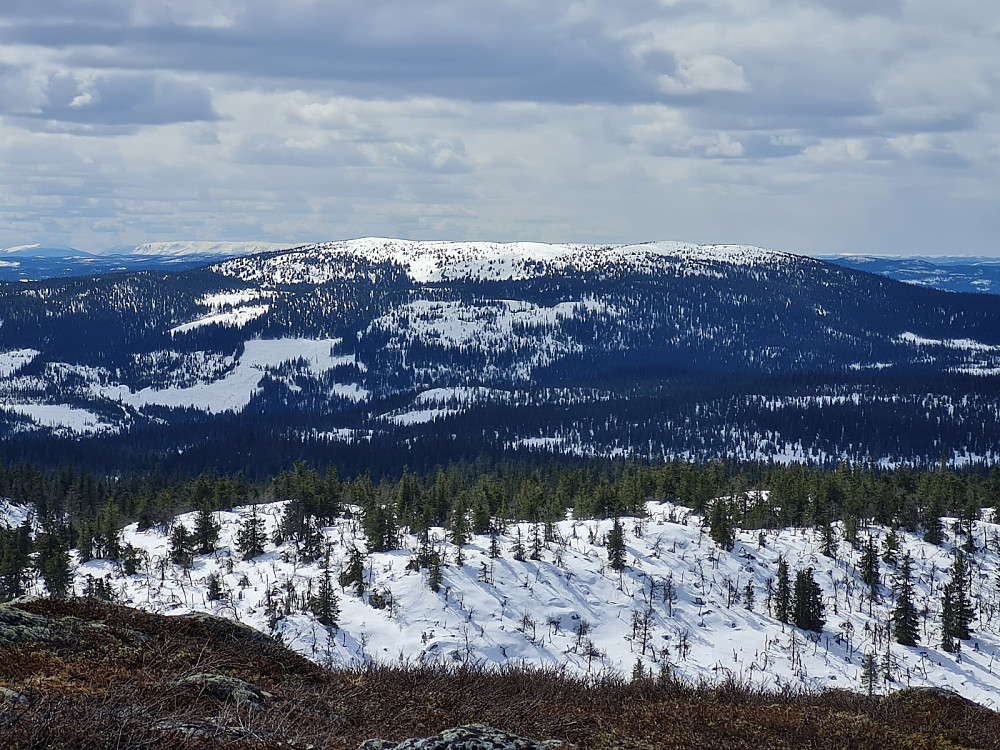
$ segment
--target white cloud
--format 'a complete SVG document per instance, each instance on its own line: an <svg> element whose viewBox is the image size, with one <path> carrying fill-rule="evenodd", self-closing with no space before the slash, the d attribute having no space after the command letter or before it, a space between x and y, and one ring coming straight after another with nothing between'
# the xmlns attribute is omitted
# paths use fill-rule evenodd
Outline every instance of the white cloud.
<svg viewBox="0 0 1000 750"><path fill-rule="evenodd" d="M255 0L48 0L9 0L0 17L0 246L55 240L93 250L121 243L189 237L306 241L367 234L598 241L662 238L752 242L796 251L879 250L934 252L943 233L965 236L965 247L991 253L1000 224L1000 72L998 5L988 0L703 0L563 0L470 4L462 0L386 0L376 3ZM940 208L943 183L964 201L961 210Z"/></svg>

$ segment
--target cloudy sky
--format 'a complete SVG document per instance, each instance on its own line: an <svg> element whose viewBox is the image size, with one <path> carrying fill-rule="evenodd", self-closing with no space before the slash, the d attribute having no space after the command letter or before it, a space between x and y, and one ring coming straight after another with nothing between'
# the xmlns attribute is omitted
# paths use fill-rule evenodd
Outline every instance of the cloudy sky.
<svg viewBox="0 0 1000 750"><path fill-rule="evenodd" d="M417 238L608 242L659 239L751 243L801 253L850 252L1000 255L1000 4L993 0L187 0L4 0L0 6L0 247L36 242L68 244L91 251L140 242L182 239L308 241L375 235Z"/></svg>

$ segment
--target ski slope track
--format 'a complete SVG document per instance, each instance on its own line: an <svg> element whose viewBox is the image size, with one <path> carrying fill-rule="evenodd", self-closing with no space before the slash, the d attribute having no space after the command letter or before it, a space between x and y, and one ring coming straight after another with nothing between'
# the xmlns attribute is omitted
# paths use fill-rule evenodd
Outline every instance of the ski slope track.
<svg viewBox="0 0 1000 750"><path fill-rule="evenodd" d="M338 587L339 623L326 629L296 603L316 592L322 563L299 559L293 544L267 545L262 556L243 561L235 545L239 527L252 511L246 507L214 514L222 528L217 552L196 557L189 571L168 562L167 529L138 531L134 525L125 528L124 540L141 550L140 571L128 577L111 561L93 560L75 567L76 591L82 591L88 577L107 577L120 602L159 613L211 612L273 634L312 660L337 667L377 662L544 666L582 675L612 671L630 675L638 663L648 673L667 669L686 679L715 681L731 677L778 691L785 687L862 690L862 662L869 653L880 663L877 692L890 692L905 686L945 687L994 709L1000 708L1000 526L980 520L974 524L975 551L970 594L978 612L971 638L954 654L939 648L941 593L952 563L952 546L963 541L948 532L942 547L901 532L899 553L912 555L915 607L922 613L917 647L899 646L889 636L895 566L882 562L876 601L871 601L859 572L860 552L841 540L833 557L824 556L818 531L802 529L738 531L733 551L725 551L709 539L701 518L681 506L650 501L644 518L624 518L627 567L619 573L609 567L605 542L612 521L566 519L556 524L551 540L540 543L536 560L529 556L540 527L529 523L510 524L499 538L500 557L489 557L490 537L473 536L463 550L463 565L456 564L457 550L440 527L430 530L430 541L446 562L440 591L431 591L428 570L411 566L421 541L405 533L399 550L369 554L365 559L364 592ZM818 634L776 621L770 594L779 558L786 559L792 572L812 567L822 592L826 623ZM356 516L324 529L334 582L345 567L352 547L365 551ZM283 502L257 506L269 537L280 520ZM210 601L207 596L210 575L220 579L224 600ZM879 545L889 530L871 526L860 533L862 541L870 533ZM518 538L529 554L523 561L513 559ZM194 513L174 519L192 529ZM664 596L669 580L676 596ZM746 601L747 586L753 588L753 602ZM647 612L645 626L635 624Z"/></svg>

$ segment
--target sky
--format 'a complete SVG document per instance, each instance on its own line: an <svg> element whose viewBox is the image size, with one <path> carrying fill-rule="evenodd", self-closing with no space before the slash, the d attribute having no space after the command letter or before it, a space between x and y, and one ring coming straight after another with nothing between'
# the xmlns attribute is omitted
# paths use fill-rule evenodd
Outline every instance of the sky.
<svg viewBox="0 0 1000 750"><path fill-rule="evenodd" d="M705 243L748 243L802 254L851 253L1000 255L1000 2L988 0L283 0L4 0L0 5L0 247L42 242L98 251L160 240L264 240L296 244L362 236L607 243L673 239Z"/></svg>

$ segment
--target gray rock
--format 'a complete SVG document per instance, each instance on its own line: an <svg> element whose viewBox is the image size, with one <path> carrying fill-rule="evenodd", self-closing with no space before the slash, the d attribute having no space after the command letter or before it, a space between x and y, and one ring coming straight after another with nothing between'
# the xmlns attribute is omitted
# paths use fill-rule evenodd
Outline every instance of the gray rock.
<svg viewBox="0 0 1000 750"><path fill-rule="evenodd" d="M0 706L6 705L11 706L18 706L22 707L30 705L29 699L24 695L15 690L0 686Z"/></svg>
<svg viewBox="0 0 1000 750"><path fill-rule="evenodd" d="M438 734L430 737L408 739L398 743L380 739L368 739L357 750L555 750L572 747L558 740L548 740L540 742L523 738L505 731L479 724L471 724L445 730Z"/></svg>
<svg viewBox="0 0 1000 750"><path fill-rule="evenodd" d="M42 616L27 612L9 604L0 604L0 645L12 645L20 643L42 642L50 640L52 636L51 624L49 620Z"/></svg>
<svg viewBox="0 0 1000 750"><path fill-rule="evenodd" d="M178 687L198 690L222 702L230 702L255 708L261 706L268 701L273 700L275 696L243 680L231 676L208 673L199 673L181 678L176 683Z"/></svg>

